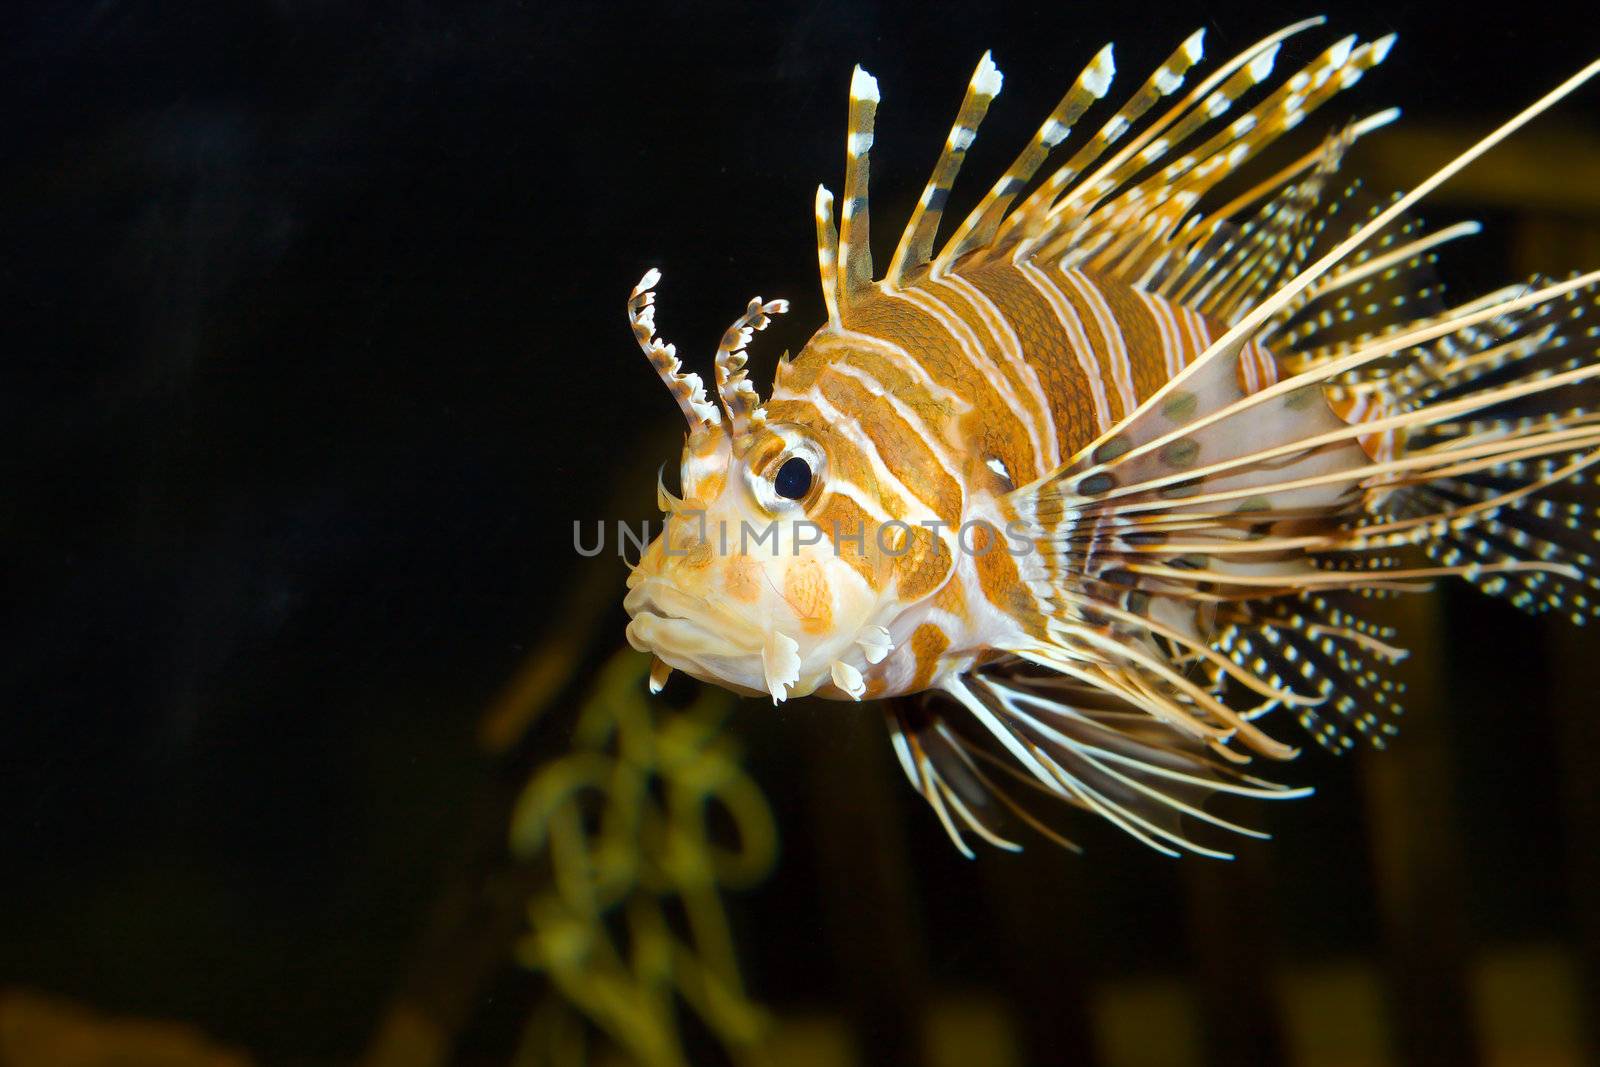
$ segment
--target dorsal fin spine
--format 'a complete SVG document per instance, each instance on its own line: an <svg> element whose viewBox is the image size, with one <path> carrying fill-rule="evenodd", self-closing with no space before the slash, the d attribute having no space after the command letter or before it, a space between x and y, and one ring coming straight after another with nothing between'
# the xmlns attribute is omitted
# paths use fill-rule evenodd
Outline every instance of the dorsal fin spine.
<svg viewBox="0 0 1600 1067"><path fill-rule="evenodd" d="M1013 258L1027 258L1051 232L1044 221L1047 215L1059 217L1074 203L1084 214L1093 207L1082 202L1085 196L1101 197L1125 181L1129 167L1136 170L1153 163L1205 121L1225 113L1239 96L1269 76L1282 40L1326 21L1318 16L1294 24L1264 38L1244 50L1201 81L1181 101L1149 125L1095 171L1086 175L1069 190L1068 186L1077 175L1073 161L1056 172L1009 217L1001 235L1002 242L1014 234L1023 237L1017 243Z"/></svg>
<svg viewBox="0 0 1600 1067"><path fill-rule="evenodd" d="M1199 145L1184 151L1155 174L1105 200L1115 182L1086 183L1061 198L1049 211L1049 223L1031 242L1029 253L1050 261L1070 251L1073 265L1095 260L1105 269L1113 245L1120 251L1133 247L1135 237L1169 236L1203 193L1255 152L1297 124L1304 115L1338 91L1341 82L1333 76L1347 64L1370 66L1375 51L1368 46L1356 49L1350 37L1331 46L1248 111Z"/></svg>
<svg viewBox="0 0 1600 1067"><path fill-rule="evenodd" d="M839 305L838 265L839 239L833 216L834 196L824 185L818 185L815 201L815 215L817 234L817 250L820 280L830 328L837 330L842 327Z"/></svg>
<svg viewBox="0 0 1600 1067"><path fill-rule="evenodd" d="M839 305L842 314L848 314L853 297L871 285L873 270L870 242L870 223L868 197L870 158L879 93L876 79L858 65L854 70L850 87L849 130L847 141L847 166L843 202L840 211L839 250Z"/></svg>
<svg viewBox="0 0 1600 1067"><path fill-rule="evenodd" d="M1112 45L1108 44L1096 56L1080 75L1030 141L999 180L967 217L935 260L934 271L938 274L967 252L988 244L998 230L1007 208L1018 196L1054 146L1062 141L1080 116L1108 91L1115 69Z"/></svg>
<svg viewBox="0 0 1600 1067"><path fill-rule="evenodd" d="M927 182L897 246L886 277L887 285L898 286L906 276L929 263L947 198L988 108L1002 88L1003 76L986 50L973 74L954 123Z"/></svg>

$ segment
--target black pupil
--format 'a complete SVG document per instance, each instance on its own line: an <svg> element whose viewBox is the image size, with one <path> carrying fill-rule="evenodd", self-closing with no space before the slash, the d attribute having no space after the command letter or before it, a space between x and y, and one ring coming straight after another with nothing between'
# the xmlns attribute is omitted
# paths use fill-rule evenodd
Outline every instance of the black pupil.
<svg viewBox="0 0 1600 1067"><path fill-rule="evenodd" d="M811 487L812 479L812 471L807 462L799 457L791 457L781 465L774 480L774 488L780 496L794 500L804 497Z"/></svg>

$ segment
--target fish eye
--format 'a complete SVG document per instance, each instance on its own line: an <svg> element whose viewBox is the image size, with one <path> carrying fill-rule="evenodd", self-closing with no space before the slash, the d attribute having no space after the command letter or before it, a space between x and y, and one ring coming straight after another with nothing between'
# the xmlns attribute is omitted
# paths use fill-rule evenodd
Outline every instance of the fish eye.
<svg viewBox="0 0 1600 1067"><path fill-rule="evenodd" d="M812 468L806 460L799 456L792 456L780 466L774 477L773 486L779 496L792 500L799 500L809 492L813 479Z"/></svg>

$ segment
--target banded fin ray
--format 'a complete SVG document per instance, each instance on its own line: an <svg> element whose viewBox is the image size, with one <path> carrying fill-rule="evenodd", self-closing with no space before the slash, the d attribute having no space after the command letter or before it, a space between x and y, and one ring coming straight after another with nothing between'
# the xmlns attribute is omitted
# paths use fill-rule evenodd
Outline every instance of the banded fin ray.
<svg viewBox="0 0 1600 1067"><path fill-rule="evenodd" d="M935 239L949 193L964 162L966 155L991 104L1001 90L1004 81L989 52L985 52L971 78L960 108L924 189L901 236L886 276L886 284L898 287L908 275L927 265L932 257Z"/></svg>

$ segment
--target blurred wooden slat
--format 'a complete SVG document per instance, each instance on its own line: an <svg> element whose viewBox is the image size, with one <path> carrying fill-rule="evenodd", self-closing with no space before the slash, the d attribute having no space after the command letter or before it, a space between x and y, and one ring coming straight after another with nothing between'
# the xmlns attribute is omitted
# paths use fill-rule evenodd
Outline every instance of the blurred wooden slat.
<svg viewBox="0 0 1600 1067"><path fill-rule="evenodd" d="M1485 955L1475 974L1488 1062L1493 1067L1581 1067L1583 1060L1576 979L1570 955L1557 946L1528 946Z"/></svg>
<svg viewBox="0 0 1600 1067"><path fill-rule="evenodd" d="M1428 197L1429 204L1461 204L1526 211L1536 210L1600 213L1600 139L1591 132L1564 126L1554 115L1505 142ZM1408 188L1475 143L1499 120L1486 117L1482 124L1437 124L1406 122L1403 136L1366 138L1356 150L1350 171L1361 174L1375 189Z"/></svg>
<svg viewBox="0 0 1600 1067"><path fill-rule="evenodd" d="M196 1027L180 1022L103 1014L68 1000L18 989L0 989L0 1063L7 1067L249 1067L251 1056L216 1043Z"/></svg>
<svg viewBox="0 0 1600 1067"><path fill-rule="evenodd" d="M1557 276L1569 270L1591 269L1600 262L1600 208L1596 208L1591 218L1584 218L1566 213L1536 213L1519 219L1512 238L1510 278L1521 279L1537 274Z"/></svg>
<svg viewBox="0 0 1600 1067"><path fill-rule="evenodd" d="M606 630L607 614L622 604L628 567L618 523L637 535L660 531L659 516L653 511L656 472L643 464L624 467L600 516L571 517L582 525L573 542L591 548L598 542L602 550L588 558L575 552L563 565L539 617L537 639L509 679L480 716L477 742L488 757L506 757L582 672L596 668L595 648L604 656L623 644L623 632ZM679 449L677 429L662 422L641 432L626 454L671 456Z"/></svg>
<svg viewBox="0 0 1600 1067"><path fill-rule="evenodd" d="M889 752L881 717L869 714L832 715L828 729L808 731L811 806L819 867L817 892L838 976L834 998L852 1018L863 1062L878 1067L916 1067L926 1061L920 1048L928 986L923 938L916 903L917 870L910 862L896 789L904 788Z"/></svg>
<svg viewBox="0 0 1600 1067"><path fill-rule="evenodd" d="M1246 1063L1263 1067L1288 1063L1282 1009L1275 977L1275 939L1270 865L1267 851L1247 841L1234 862L1193 859L1184 860L1185 888L1188 904L1190 939L1194 959L1193 982L1201 1016L1205 1063L1220 1067Z"/></svg>
<svg viewBox="0 0 1600 1067"><path fill-rule="evenodd" d="M833 1015L807 1014L777 1017L769 1037L766 1049L771 1067L855 1067L860 1062L856 1055L853 1036L844 1022Z"/></svg>
<svg viewBox="0 0 1600 1067"><path fill-rule="evenodd" d="M1190 984L1178 980L1159 978L1110 982L1097 991L1093 1004L1101 1062L1108 1067L1200 1067L1202 1043L1200 1015Z"/></svg>
<svg viewBox="0 0 1600 1067"><path fill-rule="evenodd" d="M1013 1011L1017 1014L1027 1064L1058 1062L1093 1067L1097 1062L1089 1004L1091 959L1085 959L1092 921L1101 903L1088 897L1081 874L1073 869L1086 860L1077 856L1062 857L1051 843L1034 838L1021 856L990 852L979 856L986 893L1005 963Z"/></svg>
<svg viewBox="0 0 1600 1067"><path fill-rule="evenodd" d="M504 857L507 817L517 791L506 781L488 778L473 800L470 818L463 820L461 856L451 868L412 952L412 961L398 991L381 1015L361 1059L362 1067L437 1067L450 1062L456 1040L482 1005L483 991L507 963L512 943L526 925L526 899L539 880Z"/></svg>
<svg viewBox="0 0 1600 1067"><path fill-rule="evenodd" d="M478 742L487 756L502 756L518 744L582 669L593 664L585 652L606 639L597 633L607 611L620 602L625 572L620 563L607 554L594 559L577 559L573 567L574 576L550 612L551 622L541 640L531 648L511 678L478 719Z"/></svg>
<svg viewBox="0 0 1600 1067"><path fill-rule="evenodd" d="M1019 1067L1023 1065L1055 1062L1078 1064L1076 1060L1058 1053L1048 1059L1024 1058L1016 1029L1014 1005L999 1000L991 995L969 993L964 995L939 997L931 1003L927 1014L924 1044L927 1067Z"/></svg>
<svg viewBox="0 0 1600 1067"><path fill-rule="evenodd" d="M1381 604L1383 618L1409 637L1410 656L1395 673L1407 685L1401 737L1384 753L1367 754L1362 763L1371 851L1385 940L1389 1015L1398 1061L1408 1067L1471 1067L1482 1062L1470 976L1471 960L1466 903L1470 880L1462 864L1460 809L1453 803L1454 783L1440 674L1447 666L1438 653L1442 612L1436 595L1401 597Z"/></svg>
<svg viewBox="0 0 1600 1067"><path fill-rule="evenodd" d="M1558 741L1556 751L1563 807L1567 896L1572 919L1580 1032L1576 1036L1582 1063L1600 1067L1600 765L1600 715L1596 711L1596 693L1600 693L1600 657L1596 657L1597 635L1593 627L1569 626L1562 621L1550 626L1552 675L1548 694L1555 709ZM1519 219L1514 249L1515 267L1519 275L1559 269L1563 265L1600 263L1600 209L1597 205L1586 218L1532 213Z"/></svg>
<svg viewBox="0 0 1600 1067"><path fill-rule="evenodd" d="M1591 628L1561 627L1555 633L1555 675L1550 693L1558 709L1560 773L1567 844L1565 862L1569 905L1574 928L1572 945L1576 960L1578 1016L1584 1026L1578 1037L1585 1064L1600 1065L1600 771L1600 714L1594 697L1600 690L1600 656L1595 656L1595 636Z"/></svg>
<svg viewBox="0 0 1600 1067"><path fill-rule="evenodd" d="M1384 989L1374 966L1368 961L1353 960L1291 970L1284 976L1283 990L1290 1060L1298 1067L1388 1067L1393 1061L1384 1002Z"/></svg>
<svg viewBox="0 0 1600 1067"><path fill-rule="evenodd" d="M477 739L488 770L461 823L461 846L440 879L440 887L398 991L379 1017L361 1061L365 1067L434 1067L449 1061L460 1031L470 1024L484 990L507 964L515 938L526 928L526 896L538 883L536 876L506 856L506 836L510 810L523 785L517 749L547 712L582 692L601 659L621 643L621 634L605 631L606 611L621 599L626 568L613 556L617 548L614 523L605 532L605 551L592 559L574 555L563 586L545 607L539 639L477 721ZM640 504L653 500L652 471L631 467L620 477L603 514L624 517L637 528ZM644 432L638 454L673 441L663 424ZM583 535L592 544L592 522Z"/></svg>

